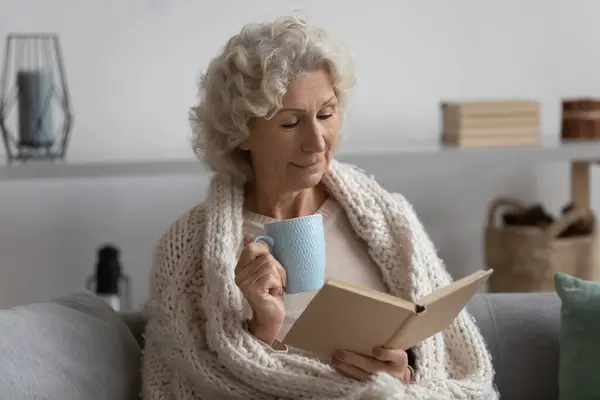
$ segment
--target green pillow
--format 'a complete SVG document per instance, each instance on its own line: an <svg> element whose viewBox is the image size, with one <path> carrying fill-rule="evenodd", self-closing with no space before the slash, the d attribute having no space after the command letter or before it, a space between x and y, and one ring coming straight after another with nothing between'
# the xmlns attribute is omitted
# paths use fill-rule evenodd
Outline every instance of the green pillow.
<svg viewBox="0 0 600 400"><path fill-rule="evenodd" d="M558 295L562 301L559 362L559 400L575 400L600 399L600 282L585 281L563 273L558 273L555 277L555 287Z"/></svg>

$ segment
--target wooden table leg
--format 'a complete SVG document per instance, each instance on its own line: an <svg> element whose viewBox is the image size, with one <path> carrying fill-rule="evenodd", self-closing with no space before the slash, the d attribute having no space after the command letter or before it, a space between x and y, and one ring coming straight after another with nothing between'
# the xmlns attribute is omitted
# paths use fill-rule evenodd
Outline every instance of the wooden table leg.
<svg viewBox="0 0 600 400"><path fill-rule="evenodd" d="M591 199L590 166L590 162L584 161L571 162L571 197L573 204L577 207L581 207L587 209L591 209Z"/></svg>

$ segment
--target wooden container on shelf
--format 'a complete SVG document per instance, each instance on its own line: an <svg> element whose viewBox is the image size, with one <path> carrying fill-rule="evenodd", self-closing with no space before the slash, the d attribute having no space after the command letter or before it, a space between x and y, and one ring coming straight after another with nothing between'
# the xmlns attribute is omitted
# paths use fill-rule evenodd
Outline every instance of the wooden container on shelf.
<svg viewBox="0 0 600 400"><path fill-rule="evenodd" d="M587 99L564 99L562 102L562 118L561 137L563 140L584 139L600 139L600 99L585 98Z"/></svg>
<svg viewBox="0 0 600 400"><path fill-rule="evenodd" d="M527 146L538 145L540 141L540 107L539 102L531 100L487 100L477 101L467 101L441 102L442 122L442 134L441 141L444 145L464 147L488 147Z"/></svg>
<svg viewBox="0 0 600 400"><path fill-rule="evenodd" d="M597 251L598 247L597 232L594 224L591 234L561 237L562 233L576 222L591 217L594 221L591 210L575 208L567 212L560 218L544 227L528 226L498 226L497 219L501 209L519 212L525 210L525 206L517 200L508 198L499 198L492 202L489 209L487 225L485 231L484 255L486 268L495 269L488 282L488 292L543 292L554 291L554 276L558 271L587 280L597 280L599 276L597 266L598 256Z"/></svg>

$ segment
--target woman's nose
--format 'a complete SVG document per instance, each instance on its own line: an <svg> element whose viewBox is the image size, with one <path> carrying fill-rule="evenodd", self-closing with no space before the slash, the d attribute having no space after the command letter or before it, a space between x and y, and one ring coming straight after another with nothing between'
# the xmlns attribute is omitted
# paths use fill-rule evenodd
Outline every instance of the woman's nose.
<svg viewBox="0 0 600 400"><path fill-rule="evenodd" d="M325 137L326 133L326 129L317 122L311 124L305 133L305 138L302 149L305 152L321 152L325 150L326 146Z"/></svg>

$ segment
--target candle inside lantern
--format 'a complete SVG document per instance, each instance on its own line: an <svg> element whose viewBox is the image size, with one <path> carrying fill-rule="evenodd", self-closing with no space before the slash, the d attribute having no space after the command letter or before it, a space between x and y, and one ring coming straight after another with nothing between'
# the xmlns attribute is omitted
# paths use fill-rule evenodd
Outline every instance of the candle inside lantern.
<svg viewBox="0 0 600 400"><path fill-rule="evenodd" d="M52 112L51 104L53 87L52 73L48 70L40 69L18 71L17 76L19 123L19 141L20 145L37 149L51 147L54 142Z"/></svg>

